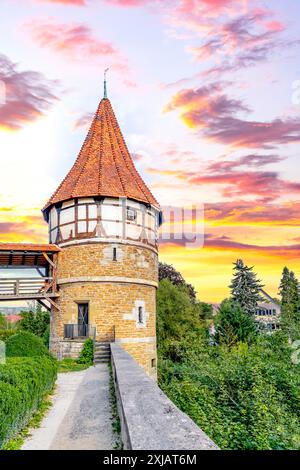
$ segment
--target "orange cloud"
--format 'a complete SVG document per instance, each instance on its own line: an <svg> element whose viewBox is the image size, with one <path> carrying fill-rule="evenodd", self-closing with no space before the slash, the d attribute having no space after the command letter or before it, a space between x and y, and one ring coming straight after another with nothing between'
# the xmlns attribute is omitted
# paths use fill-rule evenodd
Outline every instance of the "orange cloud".
<svg viewBox="0 0 300 470"><path fill-rule="evenodd" d="M237 113L249 113L250 109L240 101L231 98L221 91L221 83L213 84L196 89L184 89L175 94L171 100L165 108L165 112L178 110L182 121L188 126L201 132L202 135L208 139L215 142L235 147L258 148L272 149L278 145L300 142L300 118L275 119L269 122L263 122L247 120L237 117Z"/></svg>

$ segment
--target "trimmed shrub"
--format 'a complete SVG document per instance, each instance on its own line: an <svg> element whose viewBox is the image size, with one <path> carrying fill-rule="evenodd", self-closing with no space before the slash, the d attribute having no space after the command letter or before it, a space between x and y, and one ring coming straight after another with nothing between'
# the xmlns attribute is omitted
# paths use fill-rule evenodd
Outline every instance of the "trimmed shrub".
<svg viewBox="0 0 300 470"><path fill-rule="evenodd" d="M4 341L5 342L12 336L16 334L16 331L14 330L6 330L6 329L4 330L0 329L0 341Z"/></svg>
<svg viewBox="0 0 300 470"><path fill-rule="evenodd" d="M48 350L45 346L43 340L32 333L25 331L21 331L16 334L12 336L7 340L6 345L6 357L23 357L46 356L52 358Z"/></svg>
<svg viewBox="0 0 300 470"><path fill-rule="evenodd" d="M45 355L41 357L9 358L6 364L0 366L0 448L27 424L32 414L38 407L44 395L52 389L56 379L57 369L57 365L56 361Z"/></svg>
<svg viewBox="0 0 300 470"><path fill-rule="evenodd" d="M80 354L79 358L77 362L83 364L91 364L93 363L94 355L94 345L92 339L87 339L84 344L83 348Z"/></svg>

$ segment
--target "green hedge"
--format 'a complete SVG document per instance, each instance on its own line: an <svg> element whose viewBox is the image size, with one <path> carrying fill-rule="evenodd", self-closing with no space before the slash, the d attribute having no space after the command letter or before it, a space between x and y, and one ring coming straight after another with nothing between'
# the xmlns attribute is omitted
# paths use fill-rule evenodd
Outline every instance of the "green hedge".
<svg viewBox="0 0 300 470"><path fill-rule="evenodd" d="M42 340L31 333L25 332L19 332L8 339L6 343L6 364L0 365L0 450L4 444L26 426L31 417L33 412L37 409L45 394L51 391L55 382L57 374L57 361L53 358L44 345Z"/></svg>
<svg viewBox="0 0 300 470"><path fill-rule="evenodd" d="M6 342L7 340L7 339L16 334L16 331L14 330L8 330L0 329L0 341L2 341Z"/></svg>
<svg viewBox="0 0 300 470"><path fill-rule="evenodd" d="M43 356L52 357L49 352L44 343L43 340L32 333L25 331L21 331L16 334L10 337L6 342L6 357L28 357Z"/></svg>
<svg viewBox="0 0 300 470"><path fill-rule="evenodd" d="M0 366L0 447L24 427L28 422L32 414L38 407L44 395L52 389L56 379L57 369L57 362L45 356L43 357L11 358L7 359L7 363Z"/></svg>

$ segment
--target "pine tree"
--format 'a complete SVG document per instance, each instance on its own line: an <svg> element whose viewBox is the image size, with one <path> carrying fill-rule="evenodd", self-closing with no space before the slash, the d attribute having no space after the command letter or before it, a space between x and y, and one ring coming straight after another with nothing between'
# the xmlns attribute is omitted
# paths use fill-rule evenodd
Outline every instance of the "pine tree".
<svg viewBox="0 0 300 470"><path fill-rule="evenodd" d="M300 338L300 286L299 282L294 273L286 267L283 270L282 276L279 288L279 293L281 297L281 327L287 334L290 342Z"/></svg>
<svg viewBox="0 0 300 470"><path fill-rule="evenodd" d="M233 302L240 305L244 312L250 315L254 315L256 311L259 302L263 300L261 294L260 296L260 291L263 287L261 281L257 279L257 277L253 270L253 267L249 267L244 264L243 260L239 259L234 263L234 273L232 281L230 285L231 293L231 298Z"/></svg>

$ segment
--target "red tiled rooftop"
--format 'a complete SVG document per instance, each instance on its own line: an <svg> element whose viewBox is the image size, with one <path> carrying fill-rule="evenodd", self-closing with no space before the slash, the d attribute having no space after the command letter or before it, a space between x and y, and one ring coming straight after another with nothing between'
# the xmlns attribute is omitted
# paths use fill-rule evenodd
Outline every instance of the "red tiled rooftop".
<svg viewBox="0 0 300 470"><path fill-rule="evenodd" d="M19 243L0 243L0 251L6 251L37 252L58 252L62 250L56 245L54 244L39 244Z"/></svg>
<svg viewBox="0 0 300 470"><path fill-rule="evenodd" d="M78 156L72 168L45 206L43 211L47 210L51 205L74 198L103 196L112 197L125 197L149 204L159 208L158 203L140 176L135 167L122 134L110 102L107 98L103 98L99 105L86 138Z"/></svg>

